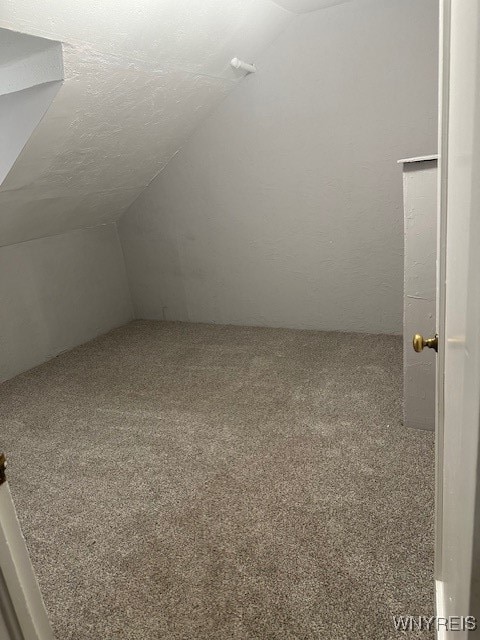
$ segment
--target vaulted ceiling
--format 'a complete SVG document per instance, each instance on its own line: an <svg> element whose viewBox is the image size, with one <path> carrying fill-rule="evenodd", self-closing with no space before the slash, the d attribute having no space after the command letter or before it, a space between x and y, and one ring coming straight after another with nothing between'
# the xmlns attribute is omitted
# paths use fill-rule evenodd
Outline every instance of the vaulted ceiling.
<svg viewBox="0 0 480 640"><path fill-rule="evenodd" d="M353 0L275 0L278 5L283 7L286 9L295 13L305 13L314 11L332 6L342 4Z"/></svg>
<svg viewBox="0 0 480 640"><path fill-rule="evenodd" d="M44 118L36 129L0 188L0 246L109 222L118 218L179 149L194 129L245 76L228 65L232 56L252 61L295 16L292 9L302 11L332 3L328 0L140 0L133 2L120 0L4 0L0 9L0 27L60 41L63 45L65 81Z"/></svg>

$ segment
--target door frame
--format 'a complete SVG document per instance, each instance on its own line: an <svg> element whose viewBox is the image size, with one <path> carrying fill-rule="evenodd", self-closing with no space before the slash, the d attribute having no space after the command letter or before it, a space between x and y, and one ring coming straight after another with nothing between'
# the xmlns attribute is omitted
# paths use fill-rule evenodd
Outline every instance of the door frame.
<svg viewBox="0 0 480 640"><path fill-rule="evenodd" d="M435 557L434 574L436 586L436 596L437 616L441 616L443 609L443 591L439 583L442 578L442 552L443 495L444 429L444 388L445 354L444 346L446 302L445 290L446 274L446 242L448 179L448 128L450 88L450 36L451 0L439 0L439 77L438 100L438 174L437 197L437 271L436 332L439 337L438 352L436 360L435 448Z"/></svg>
<svg viewBox="0 0 480 640"><path fill-rule="evenodd" d="M0 632L7 633L6 640L54 640L53 633L20 526L8 484L2 472L0 479Z"/></svg>
<svg viewBox="0 0 480 640"><path fill-rule="evenodd" d="M480 452L480 292L478 286L480 219L477 214L480 200L480 75L480 9L476 0L440 0L439 115L438 249L437 266L437 326L439 333L437 376L435 515L435 561L436 617L474 616L480 624ZM442 631L437 638L450 637L450 632Z"/></svg>

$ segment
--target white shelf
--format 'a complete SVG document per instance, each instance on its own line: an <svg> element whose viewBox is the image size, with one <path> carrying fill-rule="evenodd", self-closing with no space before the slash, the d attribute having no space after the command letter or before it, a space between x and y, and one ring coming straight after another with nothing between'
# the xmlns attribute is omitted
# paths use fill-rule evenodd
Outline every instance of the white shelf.
<svg viewBox="0 0 480 640"><path fill-rule="evenodd" d="M430 155L415 157L411 158L401 159L396 162L399 164L406 164L420 162L430 161L434 161L438 160L438 156L439 155L435 154L434 155Z"/></svg>

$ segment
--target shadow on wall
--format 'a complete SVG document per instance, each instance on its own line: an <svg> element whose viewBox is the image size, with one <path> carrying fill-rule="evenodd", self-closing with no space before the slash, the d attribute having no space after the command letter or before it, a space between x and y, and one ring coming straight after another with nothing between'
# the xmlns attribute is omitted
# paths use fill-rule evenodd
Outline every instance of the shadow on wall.
<svg viewBox="0 0 480 640"><path fill-rule="evenodd" d="M32 133L50 106L63 81L63 62L62 47L60 42L18 33L0 28L0 147L2 151L0 158L0 187Z"/></svg>

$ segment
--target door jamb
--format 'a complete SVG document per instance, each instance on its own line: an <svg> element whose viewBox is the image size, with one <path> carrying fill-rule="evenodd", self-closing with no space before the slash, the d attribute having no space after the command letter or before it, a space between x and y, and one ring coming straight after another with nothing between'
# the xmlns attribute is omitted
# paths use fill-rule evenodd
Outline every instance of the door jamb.
<svg viewBox="0 0 480 640"><path fill-rule="evenodd" d="M444 398L445 334L446 240L448 179L448 123L450 86L449 82L450 60L450 36L451 0L440 0L439 31L439 60L438 153L437 222L437 297L436 305L437 331L439 338L438 353L436 361L436 404L435 427L435 564L434 571L437 586L442 579L443 495L444 428ZM439 605L437 597L437 610Z"/></svg>
<svg viewBox="0 0 480 640"><path fill-rule="evenodd" d="M53 640L53 634L38 584L33 569L7 482L3 481L0 485L0 620L2 627L7 629L8 640Z"/></svg>

